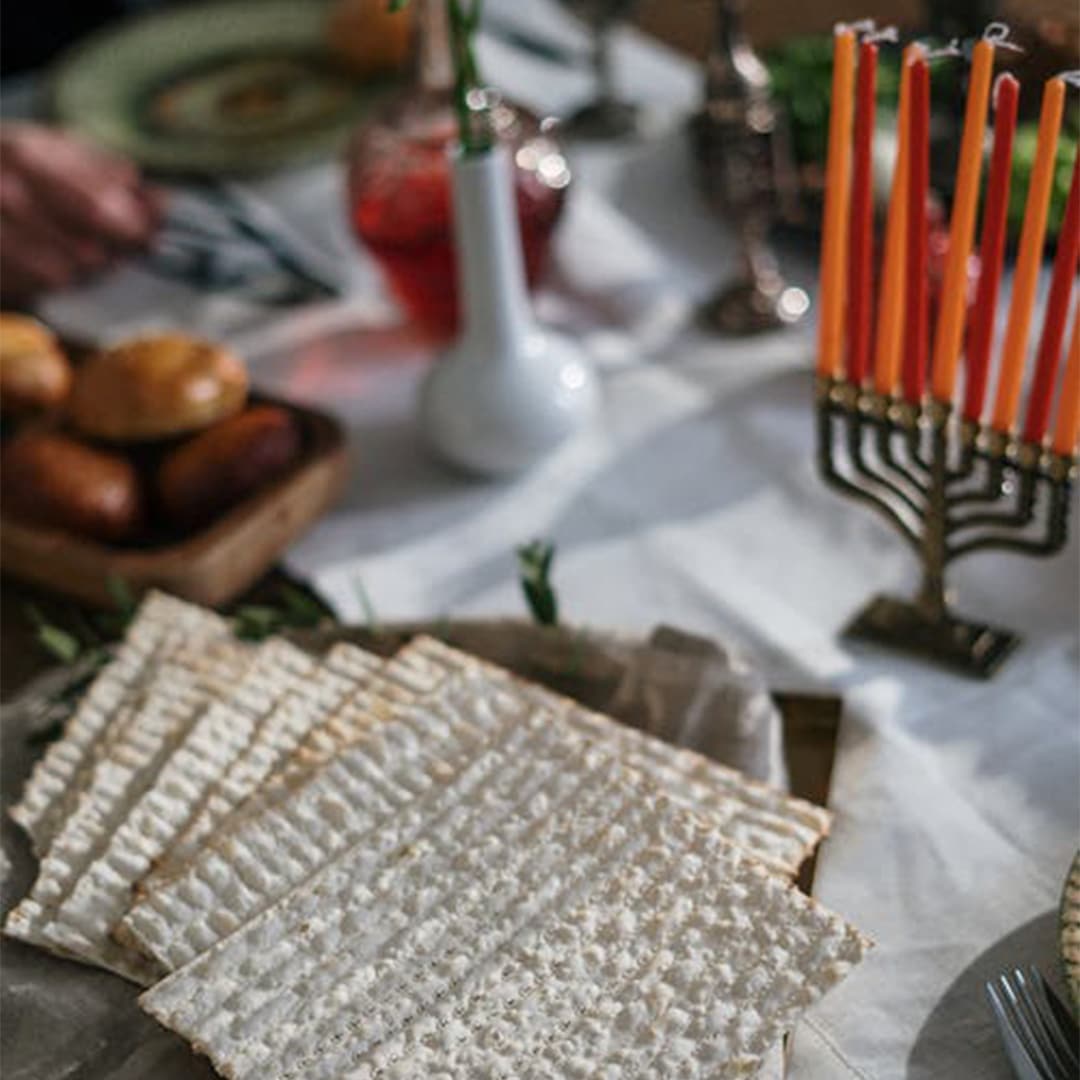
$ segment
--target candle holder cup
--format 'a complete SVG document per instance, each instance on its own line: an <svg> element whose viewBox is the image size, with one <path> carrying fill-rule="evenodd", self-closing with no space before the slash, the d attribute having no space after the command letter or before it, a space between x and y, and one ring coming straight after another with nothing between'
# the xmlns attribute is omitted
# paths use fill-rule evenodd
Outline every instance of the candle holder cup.
<svg viewBox="0 0 1080 1080"><path fill-rule="evenodd" d="M878 595L855 617L844 633L921 656L974 676L990 677L1021 641L1015 632L958 616L950 608L945 572L952 562L976 551L999 550L1042 556L1058 552L1066 542L1072 483L1077 471L1076 457L1056 454L954 415L950 406L933 399L919 406L865 389L846 379L819 378L817 392L818 456L821 475L832 488L867 505L886 518L911 547L922 565L922 583L914 599Z"/></svg>

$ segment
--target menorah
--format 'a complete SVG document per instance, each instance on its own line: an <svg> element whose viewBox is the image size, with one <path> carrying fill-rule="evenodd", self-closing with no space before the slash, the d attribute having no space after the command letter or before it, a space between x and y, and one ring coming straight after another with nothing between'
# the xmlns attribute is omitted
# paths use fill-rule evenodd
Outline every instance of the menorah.
<svg viewBox="0 0 1080 1080"><path fill-rule="evenodd" d="M920 654L973 675L990 676L1021 640L1010 630L956 616L947 601L946 570L952 562L972 553L996 549L1045 556L1057 552L1065 544L1076 458L1044 450L1039 444L1009 438L981 424L955 418L950 407L934 400L921 407L858 387L845 379L820 379L817 387L819 470L829 486L874 508L899 532L921 562L922 584L911 601L884 595L876 597L849 624L848 635Z"/></svg>
<svg viewBox="0 0 1080 1080"><path fill-rule="evenodd" d="M945 573L953 562L974 552L996 550L1043 556L1058 552L1066 541L1080 417L1080 310L1075 316L1062 377L1058 373L1080 247L1080 159L1075 163L1054 264L1025 423L1015 433L1066 89L1073 73L1051 79L1044 89L1035 159L1027 192L992 418L983 419L1005 242L1007 204L1019 84L1011 75L1000 76L994 94L995 128L979 252L981 271L973 304L969 302L968 260L973 244L985 130L996 47L1009 47L1007 28L995 23L974 47L937 322L930 356L927 219L930 87L928 62L937 56L916 43L904 50L900 85L897 155L883 246L875 340L871 342L873 265L872 158L877 47L882 37L866 22L836 31L822 252L817 405L819 467L830 487L873 508L899 532L921 563L922 583L912 600L879 595L854 618L846 633L921 655L971 674L990 676L1021 640L1011 630L960 617L950 607ZM953 405L961 354L967 367L962 411ZM1047 435L1055 393L1058 411L1052 437Z"/></svg>

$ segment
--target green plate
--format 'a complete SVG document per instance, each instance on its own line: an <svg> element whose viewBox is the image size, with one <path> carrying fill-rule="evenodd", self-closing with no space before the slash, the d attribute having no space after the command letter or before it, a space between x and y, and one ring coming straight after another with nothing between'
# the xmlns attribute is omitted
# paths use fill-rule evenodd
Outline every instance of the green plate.
<svg viewBox="0 0 1080 1080"><path fill-rule="evenodd" d="M392 84L392 80L359 81L342 68L328 51L323 35L329 0L224 0L163 11L120 24L81 43L60 62L54 81L54 105L60 123L152 170L216 175L261 172L333 154L374 100Z"/></svg>

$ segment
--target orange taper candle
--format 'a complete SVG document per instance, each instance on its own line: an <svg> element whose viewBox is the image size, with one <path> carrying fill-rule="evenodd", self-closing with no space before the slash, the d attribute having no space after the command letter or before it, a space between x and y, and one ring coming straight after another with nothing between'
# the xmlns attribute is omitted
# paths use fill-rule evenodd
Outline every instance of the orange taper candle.
<svg viewBox="0 0 1080 1080"><path fill-rule="evenodd" d="M1039 271L1042 258L1046 223L1053 179L1055 157L1065 98L1065 82L1060 78L1052 78L1044 87L1035 157L1031 175L1013 280L1011 301L1005 333L992 425L999 432L1010 433L1016 417L1028 347L1028 340Z"/></svg>
<svg viewBox="0 0 1080 1080"><path fill-rule="evenodd" d="M963 130L954 190L948 249L933 353L931 385L933 397L942 402L951 403L954 393L967 309L968 263L973 243L985 133L987 110L994 60L994 48L990 41L980 40L974 47Z"/></svg>
<svg viewBox="0 0 1080 1080"><path fill-rule="evenodd" d="M903 340L903 315L905 303L905 276L907 213L907 189L909 168L910 80L911 62L921 51L921 45L911 44L905 48L902 59L896 131L896 154L887 217L882 257L874 363L874 386L879 395L892 395L899 378Z"/></svg>
<svg viewBox="0 0 1080 1080"><path fill-rule="evenodd" d="M844 319L846 297L848 216L850 203L855 43L855 34L850 29L838 29L835 35L820 270L818 344L818 374L827 377L838 377L843 373Z"/></svg>
<svg viewBox="0 0 1080 1080"><path fill-rule="evenodd" d="M1058 406L1052 447L1055 453L1068 456L1075 452L1080 425L1080 304L1078 304L1074 316L1071 336Z"/></svg>

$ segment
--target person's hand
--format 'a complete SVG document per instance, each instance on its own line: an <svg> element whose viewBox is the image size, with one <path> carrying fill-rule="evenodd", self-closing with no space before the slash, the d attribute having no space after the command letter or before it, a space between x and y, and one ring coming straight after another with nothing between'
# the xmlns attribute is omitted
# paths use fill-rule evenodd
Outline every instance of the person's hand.
<svg viewBox="0 0 1080 1080"><path fill-rule="evenodd" d="M161 193L145 184L135 166L58 131L32 124L7 124L0 126L0 289L5 297L23 298L66 285L102 268L122 254L147 245L160 220L163 202Z"/></svg>

